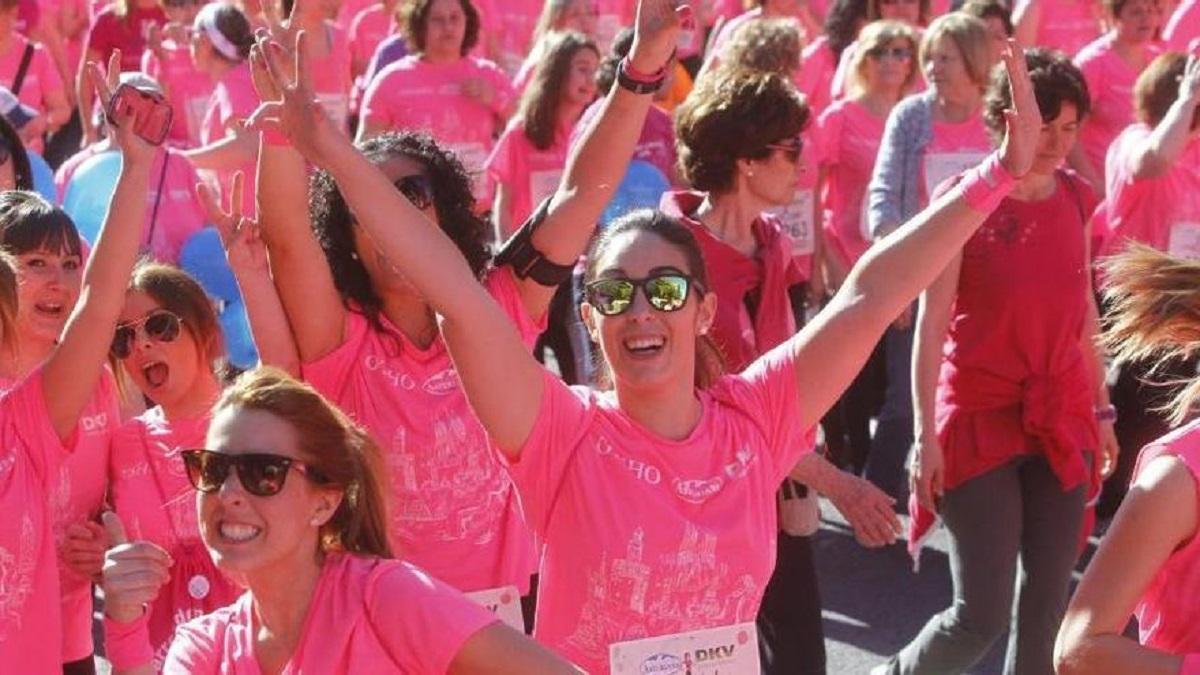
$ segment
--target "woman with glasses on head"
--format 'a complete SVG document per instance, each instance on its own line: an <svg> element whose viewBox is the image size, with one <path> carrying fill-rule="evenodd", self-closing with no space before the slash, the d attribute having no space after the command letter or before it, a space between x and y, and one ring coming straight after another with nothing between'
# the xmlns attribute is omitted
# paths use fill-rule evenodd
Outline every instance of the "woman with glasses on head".
<svg viewBox="0 0 1200 675"><path fill-rule="evenodd" d="M995 640L1009 630L1005 673L1048 672L1052 669L1053 637L1065 608L1071 572L1078 557L1087 499L1114 465L1117 450L1111 419L1098 425L1097 418L1109 406L1102 357L1095 346L1098 319L1091 285L1090 216L1097 200L1085 181L1062 168L1090 106L1086 84L1079 70L1059 52L1033 49L1025 55L1043 123L1032 168L921 297L913 362L916 438L911 461L912 489L923 515L914 512L910 542L919 542L932 513L939 514L952 536L954 601L879 671L888 673L965 672L987 653ZM998 71L987 92L985 124L998 143L1011 99L1008 80Z"/></svg>
<svg viewBox="0 0 1200 675"><path fill-rule="evenodd" d="M495 615L410 564L393 559L388 534L383 459L372 437L317 393L278 370L265 368L246 373L225 391L214 406L203 449L185 448L173 458L197 492L191 503L203 544L215 567L243 584L247 591L231 605L186 622L175 631L162 671L197 674L305 672L339 674L363 672L447 673L568 673L570 667L500 621ZM178 574L181 562L167 551L146 540L131 542L127 523L115 514L105 513L105 527L114 546L105 556L106 613L137 617L167 579ZM144 663L118 672L154 673L153 666ZM190 577L188 592L204 588L199 576Z"/></svg>
<svg viewBox="0 0 1200 675"><path fill-rule="evenodd" d="M519 594L528 596L537 562L533 541L514 489L459 383L456 369L438 331L433 308L370 237L364 236L344 197L345 184L335 183L327 172L317 172L309 189L307 161L284 136L265 134L259 169L262 233L270 254L271 270L294 332L306 380L362 423L379 440L392 468L387 489L394 505L388 529L403 556L461 591L474 592L513 586ZM384 134L358 145L360 153L389 176L389 184L445 232L472 267L475 282L505 307L505 321L515 325L530 348L544 327L546 310L558 286L565 282L623 174L650 106L649 98L615 87L579 144L569 155L563 179L551 199L544 201L494 261L485 247L490 235L476 211L463 165L440 143L412 132ZM638 73L656 73L668 62L675 43L673 26L642 27L627 64ZM296 70L282 63L282 46L264 42L255 63L266 114L283 95L272 75ZM269 71L263 57L279 61Z"/></svg>
<svg viewBox="0 0 1200 675"><path fill-rule="evenodd" d="M103 498L107 434L116 420L116 404L105 379L103 335L111 334L119 315L123 289L137 253L138 229L145 209L152 149L132 132L144 120L129 111L117 111L114 138L124 161L102 230L80 281L79 238L68 216L33 192L11 191L0 194L0 228L9 245L22 251L19 263L6 253L0 271L0 331L6 392L0 395L0 487L0 497L9 516L0 520L0 559L5 561L5 581L0 594L5 611L0 614L0 663L13 672L94 673L90 629L91 606L90 577L74 578L68 545L56 556L56 545L67 534L71 514L94 514ZM101 100L108 100L109 90L93 64L91 72Z"/></svg>
<svg viewBox="0 0 1200 675"><path fill-rule="evenodd" d="M812 446L809 432L857 372L886 325L942 268L1031 164L1041 122L1021 58L1008 56L1016 93L1008 141L943 198L865 256L829 306L807 327L756 359L741 374L720 376L708 357L719 304L694 235L685 224L655 211L636 212L607 227L589 252L583 316L611 371L612 392L571 389L538 365L492 295L472 282L473 273L451 241L393 189L391 180L312 114L304 87L291 87L259 122L282 131L336 179L362 230L442 316L441 327L467 395L519 488L528 518L545 544L535 637L591 672L608 673L610 648L625 641L740 625L755 616L773 564L776 530L776 488ZM680 21L672 2L643 0L639 11L642 24ZM769 158L771 165L789 161L776 149Z"/></svg>

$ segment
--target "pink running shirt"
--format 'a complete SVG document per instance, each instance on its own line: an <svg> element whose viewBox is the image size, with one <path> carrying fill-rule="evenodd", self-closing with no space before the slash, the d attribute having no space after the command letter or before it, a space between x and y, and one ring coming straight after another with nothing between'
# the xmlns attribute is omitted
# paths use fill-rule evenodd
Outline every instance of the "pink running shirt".
<svg viewBox="0 0 1200 675"><path fill-rule="evenodd" d="M1195 600L1200 594L1200 537L1194 535L1188 541L1172 552L1140 597L1134 611L1139 623L1139 642L1145 646L1178 655L1200 652L1200 607ZM1174 455L1186 465L1194 480L1200 485L1200 421L1193 421L1150 444L1140 453L1134 473L1135 479L1152 460L1162 455ZM1200 489L1195 497L1200 502Z"/></svg>
<svg viewBox="0 0 1200 675"><path fill-rule="evenodd" d="M795 424L799 398L790 340L757 359L742 374L725 376L709 389L696 392L703 409L698 425L685 439L673 441L650 432L618 409L611 393L567 386L547 371L544 377L544 393L536 423L510 471L521 492L530 523L545 543L534 638L595 675L608 673L608 646L617 642L753 621L774 566L777 525L775 490L801 456L812 448L811 433Z"/></svg>
<svg viewBox="0 0 1200 675"><path fill-rule="evenodd" d="M1085 46L1101 35L1098 9L1100 4L1097 0L1016 0L1013 9L1013 16L1017 15L1021 8L1033 2L1042 4L1035 45L1061 50L1069 56L1075 55Z"/></svg>
<svg viewBox="0 0 1200 675"><path fill-rule="evenodd" d="M971 119L957 123L936 121L932 122L932 139L925 149L921 170L922 203L928 204L936 188L943 182L978 164L994 148L983 124L981 115L978 111Z"/></svg>
<svg viewBox="0 0 1200 675"><path fill-rule="evenodd" d="M195 419L167 420L161 407L155 407L121 426L113 436L108 474L113 510L120 516L133 540L147 540L165 549L172 556L171 578L148 608L148 625L155 669L161 669L172 637L179 625L233 603L243 591L215 567L200 537L195 492L186 475L180 452L186 449L203 447L209 419L207 415Z"/></svg>
<svg viewBox="0 0 1200 675"><path fill-rule="evenodd" d="M410 561L459 590L470 592L514 584L523 594L529 591L529 578L537 565L532 541L515 488L500 464L484 429L471 410L441 336L425 349L418 348L381 315L384 331L375 330L361 313L348 311L344 343L328 355L302 367L305 380L349 414L378 440L389 468L393 545ZM530 347L544 326L526 314L510 267L492 271L486 281L490 292L517 327Z"/></svg>
<svg viewBox="0 0 1200 675"><path fill-rule="evenodd" d="M106 63L115 48L121 50L121 72L134 72L140 69L143 53L146 47L146 39L151 24L164 25L167 21L167 17L161 7L156 6L151 9L142 9L133 4L125 17L118 16L115 5L110 5L98 14L92 23L87 43L87 49L98 53L100 63Z"/></svg>
<svg viewBox="0 0 1200 675"><path fill-rule="evenodd" d="M41 44L31 43L23 36L14 33L10 39L7 51L0 55L0 84L11 90L27 45L33 44L34 50L18 97L21 102L44 115L48 107L47 97L57 94L66 95L62 78L49 53ZM27 147L35 152L41 152L43 143L38 139Z"/></svg>
<svg viewBox="0 0 1200 675"><path fill-rule="evenodd" d="M249 63L243 62L225 73L216 86L209 101L202 126L201 143L207 145L216 142L233 133L233 125L248 118L257 107L260 101L253 87ZM256 171L256 163L252 160L239 168L246 177L243 194L244 213L255 213L255 181L251 180ZM222 193L227 197L236 170L216 172Z"/></svg>
<svg viewBox="0 0 1200 675"><path fill-rule="evenodd" d="M164 45L165 59L161 59L152 50L147 50L143 55L142 70L157 81L167 90L173 111L173 117L168 141L177 147L190 148L199 147L205 115L214 88L209 76L195 69L188 45L179 45L172 42Z"/></svg>
<svg viewBox="0 0 1200 675"><path fill-rule="evenodd" d="M332 675L363 673L404 673L414 675L443 675L469 638L498 620L495 615L407 562L360 557L347 554L328 554L306 616L299 645L282 672L286 674L317 673ZM249 591L231 605L182 626L171 646L164 672L193 674L261 675L254 651L255 618Z"/></svg>
<svg viewBox="0 0 1200 675"><path fill-rule="evenodd" d="M820 138L823 151L822 165L826 173L822 198L823 230L830 245L828 253L837 256L847 271L869 247L872 241L865 231L866 192L884 131L885 119L876 117L860 104L849 100L842 100L834 103L820 116L815 137Z"/></svg>
<svg viewBox="0 0 1200 675"><path fill-rule="evenodd" d="M50 497L61 474L61 466L69 454L51 424L42 386L42 374L40 369L0 397L0 506L7 515L0 519L0 559L3 563L3 582L0 586L0 661L8 671L16 673L55 673L61 671L62 649L55 646L63 631L61 616L59 569L55 547L54 512Z"/></svg>
<svg viewBox="0 0 1200 675"><path fill-rule="evenodd" d="M1133 87L1141 71L1130 66L1120 57L1114 48L1116 34L1110 32L1084 47L1074 59L1085 78L1091 99L1091 113L1081 126L1078 139L1092 165L1098 172L1102 171L1109 146L1120 132L1134 122ZM1157 56L1159 49L1153 45L1147 45L1146 64Z"/></svg>
<svg viewBox="0 0 1200 675"><path fill-rule="evenodd" d="M648 162L658 168L670 182L675 173L676 155L674 130L672 117L657 106L651 106L648 111L641 134L637 142L632 159ZM599 115L604 98L602 97L587 107L572 131L569 146L573 149L580 141L584 132Z"/></svg>
<svg viewBox="0 0 1200 675"><path fill-rule="evenodd" d="M1107 158L1107 197L1102 207L1110 233L1102 249L1103 256L1123 251L1128 241L1136 241L1180 257L1200 259L1200 142L1192 140L1166 174L1154 178L1136 179L1133 174L1133 160L1138 150L1144 148L1153 128L1138 122L1124 130L1113 143Z"/></svg>
<svg viewBox="0 0 1200 675"><path fill-rule="evenodd" d="M543 0L482 0L474 4L480 9L483 28L481 35L481 42L485 49L483 53L490 58L494 58L498 66L511 77L516 74L532 46L533 34L543 6ZM494 50L487 48L494 45Z"/></svg>
<svg viewBox="0 0 1200 675"><path fill-rule="evenodd" d="M513 97L512 87L505 73L492 62L468 56L449 64L430 64L417 55L410 55L388 66L377 75L367 90L361 109L361 120L390 129L428 132L443 146L454 150L468 171L475 179L475 197L484 196L484 167L500 123L498 116L507 108ZM475 79L485 80L494 91L494 99L489 107L462 94L463 82Z"/></svg>
<svg viewBox="0 0 1200 675"><path fill-rule="evenodd" d="M545 150L537 148L525 133L521 118L514 118L500 138L488 159L486 166L489 180L493 186L503 184L510 190L508 215L510 227L514 230L520 227L544 199L554 194L561 179L565 167L570 127L560 130L553 145ZM505 239L512 231L501 234Z"/></svg>
<svg viewBox="0 0 1200 675"><path fill-rule="evenodd" d="M1192 41L1200 36L1200 0L1183 0L1172 15L1163 30L1163 38L1166 50L1186 53Z"/></svg>
<svg viewBox="0 0 1200 675"><path fill-rule="evenodd" d="M803 49L802 56L802 66L796 78L796 86L805 96L814 117L821 115L831 102L831 87L836 67L835 56L829 46L828 37L823 35Z"/></svg>

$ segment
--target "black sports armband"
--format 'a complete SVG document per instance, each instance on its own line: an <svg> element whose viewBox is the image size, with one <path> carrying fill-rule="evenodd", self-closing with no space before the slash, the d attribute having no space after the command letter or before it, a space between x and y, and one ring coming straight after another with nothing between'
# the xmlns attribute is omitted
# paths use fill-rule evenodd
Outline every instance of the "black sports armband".
<svg viewBox="0 0 1200 675"><path fill-rule="evenodd" d="M541 285L555 288L570 279L574 268L574 264L562 265L549 260L533 245L532 238L533 233L544 221L548 214L551 198L547 197L534 212L503 246L494 261L496 267L510 265L519 279L531 279Z"/></svg>

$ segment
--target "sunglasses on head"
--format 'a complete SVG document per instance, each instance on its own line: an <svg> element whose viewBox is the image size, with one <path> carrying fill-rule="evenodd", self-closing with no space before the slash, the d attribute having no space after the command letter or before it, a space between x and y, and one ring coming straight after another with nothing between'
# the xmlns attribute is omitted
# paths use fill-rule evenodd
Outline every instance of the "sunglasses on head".
<svg viewBox="0 0 1200 675"><path fill-rule="evenodd" d="M168 343L178 338L180 332L181 320L178 316L166 310L156 310L137 320L121 324L116 328L110 349L110 353L118 359L125 359L132 353L133 343L140 326L147 338L157 342Z"/></svg>
<svg viewBox="0 0 1200 675"><path fill-rule="evenodd" d="M632 306L636 290L640 287L650 305L655 309L662 312L674 312L682 308L686 303L692 286L703 292L702 286L690 276L678 273L664 273L641 279L617 278L604 278L591 282L585 286L585 293L588 303L604 316L614 316L625 312Z"/></svg>
<svg viewBox="0 0 1200 675"><path fill-rule="evenodd" d="M768 150L775 150L781 152L787 161L794 164L798 162L803 149L803 143L800 137L798 136L786 140L766 145Z"/></svg>
<svg viewBox="0 0 1200 675"><path fill-rule="evenodd" d="M432 182L428 176L423 174L414 174L399 178L394 183L395 187L419 210L425 210L432 205L434 198Z"/></svg>
<svg viewBox="0 0 1200 675"><path fill-rule="evenodd" d="M189 480L195 489L204 493L215 493L225 484L231 469L235 469L241 485L249 494L264 497L276 495L282 490L290 469L294 469L314 482L321 483L327 482L320 474L300 461L284 456L266 453L231 454L202 449L192 449L181 452Z"/></svg>
<svg viewBox="0 0 1200 675"><path fill-rule="evenodd" d="M881 60L886 57L899 61L906 61L912 58L912 50L907 47L895 47L877 46L867 51L867 56L876 60Z"/></svg>

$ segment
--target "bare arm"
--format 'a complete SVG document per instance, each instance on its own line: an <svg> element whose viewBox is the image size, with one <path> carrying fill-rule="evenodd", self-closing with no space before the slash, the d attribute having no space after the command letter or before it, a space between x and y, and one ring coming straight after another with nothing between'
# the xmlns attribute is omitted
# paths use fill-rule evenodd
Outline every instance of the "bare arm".
<svg viewBox="0 0 1200 675"><path fill-rule="evenodd" d="M131 133L136 119L130 114L117 113L120 126L112 131L123 158L122 169L95 247L84 272L79 300L63 331L61 339L43 367L43 389L52 423L59 436L65 439L71 434L84 407L96 389L112 335L124 303L126 286L137 255L146 208L145 196L150 182L150 167L156 150ZM95 86L99 87L104 101L111 95L94 63L90 69ZM114 72L120 54L115 54L109 70Z"/></svg>
<svg viewBox="0 0 1200 675"><path fill-rule="evenodd" d="M201 147L182 151L197 170L220 171L230 171L238 169L254 161L256 157L257 147L257 135L235 130L235 133Z"/></svg>
<svg viewBox="0 0 1200 675"><path fill-rule="evenodd" d="M92 112L95 99L89 79L87 67L88 62L98 62L102 61L102 55L89 47L85 48L84 57L80 63L75 83L76 87L76 96L83 132L81 147L85 147L99 139L98 131L92 119ZM117 68L119 72L119 62Z"/></svg>
<svg viewBox="0 0 1200 675"><path fill-rule="evenodd" d="M582 672L560 657L505 624L498 622L479 631L466 641L450 664L449 671L450 675L522 675L526 673L573 674Z"/></svg>
<svg viewBox="0 0 1200 675"><path fill-rule="evenodd" d="M1152 461L1134 483L1074 594L1059 632L1055 648L1055 668L1058 675L1102 675L1124 673L1174 675L1180 671L1182 657L1161 652L1140 645L1122 634L1138 599L1173 551L1195 535L1197 523L1197 485L1187 466L1175 457L1161 457Z"/></svg>
<svg viewBox="0 0 1200 675"><path fill-rule="evenodd" d="M942 358L942 351L961 273L961 252L920 297L912 359L912 391L914 411L914 433L915 447L910 469L910 479L919 500L927 509L936 510L936 498L943 494L944 456L936 433L935 416L936 389Z"/></svg>
<svg viewBox="0 0 1200 675"><path fill-rule="evenodd" d="M1132 171L1134 178L1140 180L1158 177L1170 170L1191 139L1191 127L1200 99L1200 59L1195 55L1190 55L1184 76L1180 83L1178 97L1144 143L1134 151Z"/></svg>
<svg viewBox="0 0 1200 675"><path fill-rule="evenodd" d="M512 199L511 190L505 182L497 182L495 189L495 198L492 210L495 228L495 237L497 241L503 242L512 234L513 226L509 212Z"/></svg>

